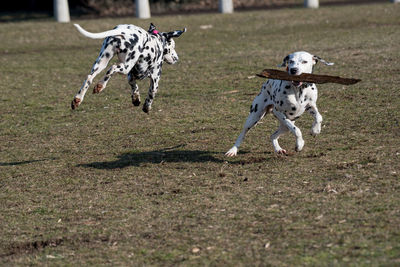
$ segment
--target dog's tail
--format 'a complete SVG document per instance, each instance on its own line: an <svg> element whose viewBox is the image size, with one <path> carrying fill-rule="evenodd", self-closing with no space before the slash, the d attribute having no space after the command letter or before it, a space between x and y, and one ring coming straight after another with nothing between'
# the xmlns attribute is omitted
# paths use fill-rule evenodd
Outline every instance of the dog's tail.
<svg viewBox="0 0 400 267"><path fill-rule="evenodd" d="M119 29L115 29L103 32L97 33L92 33L85 30L78 24L74 24L74 25L81 34L89 38L96 39L102 39L110 36L121 35L121 30Z"/></svg>

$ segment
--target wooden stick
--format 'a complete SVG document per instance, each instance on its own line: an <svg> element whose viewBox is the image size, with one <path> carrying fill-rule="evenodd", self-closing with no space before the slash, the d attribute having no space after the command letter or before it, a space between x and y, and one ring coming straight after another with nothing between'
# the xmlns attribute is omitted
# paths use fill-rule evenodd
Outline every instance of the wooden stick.
<svg viewBox="0 0 400 267"><path fill-rule="evenodd" d="M316 83L320 84L327 83L336 83L344 85L351 85L357 83L361 81L360 79L350 78L342 78L338 76L321 75L313 74L308 74L304 73L300 75L289 75L287 72L273 69L265 69L259 74L256 75L260 77L266 78L291 81L304 82Z"/></svg>

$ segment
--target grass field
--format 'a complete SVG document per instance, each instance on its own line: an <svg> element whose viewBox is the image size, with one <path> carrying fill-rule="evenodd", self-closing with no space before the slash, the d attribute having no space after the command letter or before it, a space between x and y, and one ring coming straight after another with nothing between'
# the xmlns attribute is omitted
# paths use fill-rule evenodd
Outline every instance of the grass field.
<svg viewBox="0 0 400 267"><path fill-rule="evenodd" d="M180 63L173 66L165 65L159 91L149 116L131 105L129 86L125 77L115 75L100 96L89 93L76 111L70 111L70 103L98 55L102 41L84 38L69 24L58 24L50 20L42 20L0 24L1 119L0 124L0 265L184 265L243 266L253 265L292 266L296 265L323 266L400 266L400 93L400 5L382 4L333 7L308 10L301 8L237 13L232 15L211 14L155 17L151 20L163 31L187 27L189 31L176 40ZM350 87L334 84L320 85L318 105L324 119L322 133L316 139L308 135L312 122L311 116L305 115L296 122L302 130L306 143L303 152L294 153L295 140L292 135L283 136L281 145L292 152L290 156L281 157L274 154L268 137L277 127L277 121L270 115L249 133L237 158L225 158L224 154L233 144L247 116L251 101L258 92L263 80L252 76L266 67L275 68L287 54L299 50L308 51L336 63L333 67L317 66L315 73L362 78L362 82ZM90 31L103 31L121 23L131 23L147 28L150 21L131 18L74 21ZM148 80L138 83L144 96L148 86ZM213 25L204 31L200 25Z"/></svg>

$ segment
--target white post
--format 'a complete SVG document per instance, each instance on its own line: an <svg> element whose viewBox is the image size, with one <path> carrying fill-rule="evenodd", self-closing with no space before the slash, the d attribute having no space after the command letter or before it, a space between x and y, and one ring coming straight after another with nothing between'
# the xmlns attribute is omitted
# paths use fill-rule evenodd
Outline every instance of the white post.
<svg viewBox="0 0 400 267"><path fill-rule="evenodd" d="M53 0L53 6L55 19L59 22L65 23L70 22L70 16L69 11L68 0Z"/></svg>
<svg viewBox="0 0 400 267"><path fill-rule="evenodd" d="M232 0L219 0L219 12L222 13L233 13L233 4Z"/></svg>
<svg viewBox="0 0 400 267"><path fill-rule="evenodd" d="M150 9L149 2L148 0L137 0L135 1L136 5L136 17L143 19L146 19L151 17L150 13Z"/></svg>
<svg viewBox="0 0 400 267"><path fill-rule="evenodd" d="M304 0L304 6L307 8L318 8L319 6L319 0Z"/></svg>

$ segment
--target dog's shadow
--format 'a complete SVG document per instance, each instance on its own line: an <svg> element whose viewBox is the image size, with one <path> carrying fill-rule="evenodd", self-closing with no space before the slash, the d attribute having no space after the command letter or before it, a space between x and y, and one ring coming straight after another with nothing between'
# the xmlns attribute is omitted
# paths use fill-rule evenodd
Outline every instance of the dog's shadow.
<svg viewBox="0 0 400 267"><path fill-rule="evenodd" d="M185 145L178 145L178 146L151 151L143 152L130 152L119 155L117 160L111 161L94 162L90 163L82 164L77 165L80 166L89 168L104 169L118 169L127 167L132 166L140 166L143 164L148 163L159 164L165 162L213 162L222 163L226 161L217 158L214 156L222 152L201 151L197 150L178 150Z"/></svg>

